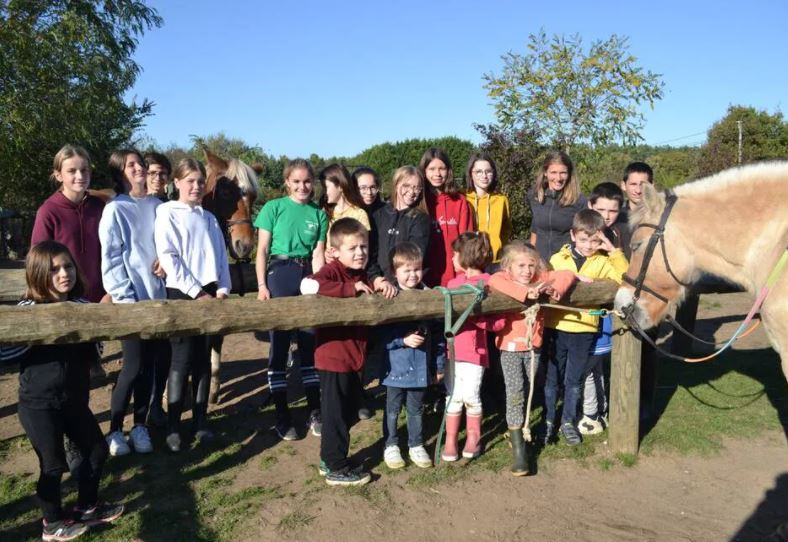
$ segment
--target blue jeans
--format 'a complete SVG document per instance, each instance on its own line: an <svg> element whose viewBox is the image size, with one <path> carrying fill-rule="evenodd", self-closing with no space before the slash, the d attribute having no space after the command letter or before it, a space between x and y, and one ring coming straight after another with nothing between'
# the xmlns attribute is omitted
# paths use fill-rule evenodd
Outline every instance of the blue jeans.
<svg viewBox="0 0 788 542"><path fill-rule="evenodd" d="M584 382L588 359L591 355L596 333L571 333L558 330L551 330L545 336L548 358L545 391L545 418L547 422L554 423L559 386L563 385L564 391L561 423L576 423L578 404Z"/></svg>
<svg viewBox="0 0 788 542"><path fill-rule="evenodd" d="M384 416L383 431L385 446L398 446L397 424L400 411L405 402L407 416L408 446L412 448L423 444L422 431L423 400L426 388L401 388L386 386L386 404Z"/></svg>

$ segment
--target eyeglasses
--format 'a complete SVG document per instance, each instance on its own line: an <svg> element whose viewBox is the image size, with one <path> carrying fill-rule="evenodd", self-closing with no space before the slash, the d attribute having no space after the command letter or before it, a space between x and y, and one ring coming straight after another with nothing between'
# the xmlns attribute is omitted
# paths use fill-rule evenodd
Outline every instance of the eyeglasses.
<svg viewBox="0 0 788 542"><path fill-rule="evenodd" d="M362 187L359 187L359 191L362 193L375 193L379 192L379 188L376 186L366 186Z"/></svg>
<svg viewBox="0 0 788 542"><path fill-rule="evenodd" d="M166 178L169 174L165 171L152 171L148 170L148 176L151 177L161 177Z"/></svg>
<svg viewBox="0 0 788 542"><path fill-rule="evenodd" d="M491 170L473 170L472 173L473 175L482 176L493 176L495 171Z"/></svg>

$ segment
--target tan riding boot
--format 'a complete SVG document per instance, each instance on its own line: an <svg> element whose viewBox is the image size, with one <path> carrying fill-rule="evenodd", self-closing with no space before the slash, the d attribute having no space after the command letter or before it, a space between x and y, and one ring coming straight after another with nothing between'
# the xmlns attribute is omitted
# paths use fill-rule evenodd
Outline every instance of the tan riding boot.
<svg viewBox="0 0 788 542"><path fill-rule="evenodd" d="M459 460L458 449L458 436L462 413L446 413L445 432L445 442L441 457L442 460L448 462L453 462Z"/></svg>
<svg viewBox="0 0 788 542"><path fill-rule="evenodd" d="M481 452L481 430L482 416L481 414L477 415L466 414L466 442L462 453L463 457L471 459L479 456Z"/></svg>

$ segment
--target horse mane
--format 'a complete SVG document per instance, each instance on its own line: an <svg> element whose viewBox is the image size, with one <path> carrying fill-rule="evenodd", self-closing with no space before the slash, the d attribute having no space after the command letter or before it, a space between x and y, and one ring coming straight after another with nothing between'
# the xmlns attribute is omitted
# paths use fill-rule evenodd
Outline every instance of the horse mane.
<svg viewBox="0 0 788 542"><path fill-rule="evenodd" d="M252 196L255 199L258 195L259 190L257 180L257 176L254 170L249 165L238 159L232 158L228 160L228 167L225 176L230 179L236 179L239 187L244 195Z"/></svg>
<svg viewBox="0 0 788 542"><path fill-rule="evenodd" d="M676 187L675 192L678 196L688 196L701 195L711 192L717 192L722 189L733 188L737 186L751 184L756 181L763 182L783 182L788 174L788 161L765 161L728 169L710 176Z"/></svg>

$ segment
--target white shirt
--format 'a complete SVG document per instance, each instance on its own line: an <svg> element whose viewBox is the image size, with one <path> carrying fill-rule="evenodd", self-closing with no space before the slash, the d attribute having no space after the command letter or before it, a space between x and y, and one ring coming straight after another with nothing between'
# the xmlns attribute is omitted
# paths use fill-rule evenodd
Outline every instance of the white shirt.
<svg viewBox="0 0 788 542"><path fill-rule="evenodd" d="M178 290L195 299L204 285L214 282L218 285L217 294L229 294L231 287L229 268L223 236L218 223L214 215L200 206L192 207L178 201L169 201L158 206L155 222L155 240L157 254L161 265L167 273L166 287Z"/></svg>

